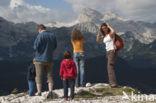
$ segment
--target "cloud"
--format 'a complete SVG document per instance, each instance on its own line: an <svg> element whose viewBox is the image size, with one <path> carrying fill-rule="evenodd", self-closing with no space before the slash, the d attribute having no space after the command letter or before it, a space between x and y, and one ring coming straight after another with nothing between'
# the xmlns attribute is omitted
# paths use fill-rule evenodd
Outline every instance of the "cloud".
<svg viewBox="0 0 156 103"><path fill-rule="evenodd" d="M118 16L124 17L122 18L127 18L135 20L153 21L156 21L156 17L155 12L156 8L156 4L155 0L65 0L66 2L71 3L73 8L75 12L80 12L80 10L87 7L88 8L90 8L98 10L103 13L103 12L107 11L111 11L116 13L120 15Z"/></svg>
<svg viewBox="0 0 156 103"><path fill-rule="evenodd" d="M8 6L10 2L10 0L0 0L0 6L4 6L2 7L7 6Z"/></svg>
<svg viewBox="0 0 156 103"><path fill-rule="evenodd" d="M112 4L111 4L110 0L64 0L67 2L71 3L74 10L74 11L78 12L84 8L87 8L85 7L95 9L101 9L99 8L110 10L111 7L108 7L114 5ZM115 0L111 0L113 1Z"/></svg>
<svg viewBox="0 0 156 103"><path fill-rule="evenodd" d="M155 12L156 8L156 4L155 0L116 0L116 8L118 12L122 15L133 19L142 20L148 21L151 20L156 21L156 17Z"/></svg>
<svg viewBox="0 0 156 103"><path fill-rule="evenodd" d="M17 23L22 22L26 22L33 21L37 23L50 23L56 21L66 21L71 20L72 16L71 17L70 19L66 19L64 18L71 14L68 13L70 12L64 13L61 13L64 11L65 12L65 10L57 9L53 9L53 10L49 8L45 8L41 6L37 6L28 4L29 3L24 2L24 0L1 0L0 3L0 11L1 9L0 16L1 16L10 21L16 22ZM2 5L3 3L3 7Z"/></svg>
<svg viewBox="0 0 156 103"><path fill-rule="evenodd" d="M19 22L24 22L33 21L39 23L50 23L56 21L64 22L68 22L72 21L77 18L77 17L82 9L85 8L91 8L99 11L102 13L109 11L113 12L119 15L120 17L135 20L141 20L145 21L156 22L156 17L155 12L156 8L156 4L155 0L63 0L72 5L72 8L69 7L61 9L61 8L52 9L43 7L43 6L32 5L27 3L23 0L0 0L0 11L1 9L0 16L1 16L8 20L18 23Z"/></svg>

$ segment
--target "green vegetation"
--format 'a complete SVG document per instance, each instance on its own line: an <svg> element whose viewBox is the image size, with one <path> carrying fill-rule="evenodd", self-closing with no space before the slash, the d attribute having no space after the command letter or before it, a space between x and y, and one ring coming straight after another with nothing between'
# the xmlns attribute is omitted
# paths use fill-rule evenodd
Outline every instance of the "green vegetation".
<svg viewBox="0 0 156 103"><path fill-rule="evenodd" d="M28 89L25 93L27 96L29 94L29 90Z"/></svg>
<svg viewBox="0 0 156 103"><path fill-rule="evenodd" d="M49 98L44 101L47 102L54 100L50 98Z"/></svg>
<svg viewBox="0 0 156 103"><path fill-rule="evenodd" d="M135 94L139 94L139 91L138 90L127 87L125 88L96 88L95 91L103 96L112 96L119 95L123 95L123 91L129 95L133 92Z"/></svg>
<svg viewBox="0 0 156 103"><path fill-rule="evenodd" d="M94 94L87 91L83 91L75 95L75 98L93 98L98 96Z"/></svg>
<svg viewBox="0 0 156 103"><path fill-rule="evenodd" d="M17 94L18 93L18 89L16 88L12 90L11 94Z"/></svg>
<svg viewBox="0 0 156 103"><path fill-rule="evenodd" d="M21 93L16 95L17 97L21 97L27 95L25 93Z"/></svg>
<svg viewBox="0 0 156 103"><path fill-rule="evenodd" d="M137 89L133 89L128 87L124 88L122 88L122 91L126 92L129 96L132 92L135 94L140 94L140 93Z"/></svg>

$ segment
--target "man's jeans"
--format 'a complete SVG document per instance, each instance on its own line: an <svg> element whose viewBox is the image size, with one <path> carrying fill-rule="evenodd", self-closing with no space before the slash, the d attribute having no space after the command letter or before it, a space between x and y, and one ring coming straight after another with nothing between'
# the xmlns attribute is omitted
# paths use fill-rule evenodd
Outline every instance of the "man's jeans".
<svg viewBox="0 0 156 103"><path fill-rule="evenodd" d="M29 91L29 96L34 96L35 94L35 90L36 84L35 86L35 81L28 81Z"/></svg>
<svg viewBox="0 0 156 103"><path fill-rule="evenodd" d="M84 79L84 75L85 73L84 68L85 58L84 53L74 53L73 60L75 61L77 69L77 73L78 75L76 79L76 86L80 86L79 85L83 86L85 84Z"/></svg>
<svg viewBox="0 0 156 103"><path fill-rule="evenodd" d="M74 89L75 83L75 79L63 79L63 83L64 93L64 98L68 98L68 87L70 87L70 98L73 99L74 97Z"/></svg>

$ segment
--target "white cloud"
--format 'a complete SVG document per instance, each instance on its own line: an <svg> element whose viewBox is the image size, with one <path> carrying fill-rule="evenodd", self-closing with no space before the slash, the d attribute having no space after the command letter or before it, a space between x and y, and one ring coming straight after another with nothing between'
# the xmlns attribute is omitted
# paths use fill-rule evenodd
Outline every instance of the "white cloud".
<svg viewBox="0 0 156 103"><path fill-rule="evenodd" d="M67 21L70 19L66 19L64 18L69 15L66 15L68 14L70 15L68 11L65 15L65 13L62 13L63 10L59 9L53 9L53 10L49 8L45 8L41 6L37 6L28 4L29 3L24 2L24 0L1 0L0 3L0 10L1 10L0 15L1 16L8 20L18 23L21 22L26 22L33 21L39 23L49 23L55 21ZM1 4L5 4L5 6L2 6Z"/></svg>
<svg viewBox="0 0 156 103"><path fill-rule="evenodd" d="M122 15L133 19L142 20L148 21L151 20L156 21L156 17L155 12L156 8L156 4L155 0L116 0L116 8L118 12Z"/></svg>
<svg viewBox="0 0 156 103"><path fill-rule="evenodd" d="M110 10L112 5L114 4L111 4L110 0L64 0L67 2L71 3L74 10L74 11L78 12L84 8L87 8L85 7L95 9L100 9L100 8L106 11L106 10ZM113 1L115 0L111 0Z"/></svg>
<svg viewBox="0 0 156 103"><path fill-rule="evenodd" d="M64 0L72 5L72 8L69 7L65 9L66 8L61 9L58 8L54 9L46 8L42 6L38 6L29 4L25 2L23 1L25 0L0 0L0 11L1 9L0 16L1 16L8 20L15 22L24 22L33 21L39 23L49 23L55 21L66 22L73 21L82 9L87 7L88 8L96 9L102 13L107 11L111 11L116 13L120 16L124 18L126 18L136 20L152 21L156 22L156 17L155 13L156 9L156 4L155 0ZM73 7L73 11L72 9Z"/></svg>
<svg viewBox="0 0 156 103"><path fill-rule="evenodd" d="M155 13L156 9L156 1L154 0L64 0L67 2L71 3L73 8L75 12L79 12L82 8L90 8L98 10L103 13L103 12L107 11L111 11L116 13L120 15L119 16L126 18L132 19L135 20L139 20L152 21L156 21L156 17Z"/></svg>

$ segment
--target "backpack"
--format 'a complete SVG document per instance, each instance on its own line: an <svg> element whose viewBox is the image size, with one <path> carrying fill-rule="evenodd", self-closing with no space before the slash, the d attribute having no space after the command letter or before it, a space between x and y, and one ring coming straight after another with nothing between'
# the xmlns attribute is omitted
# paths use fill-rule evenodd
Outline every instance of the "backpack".
<svg viewBox="0 0 156 103"><path fill-rule="evenodd" d="M115 39L114 44L116 48L115 50L118 51L122 50L124 48L124 44L123 40L119 35L115 34Z"/></svg>

